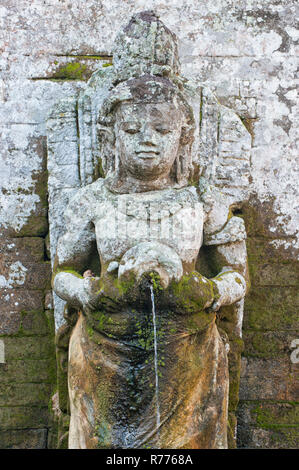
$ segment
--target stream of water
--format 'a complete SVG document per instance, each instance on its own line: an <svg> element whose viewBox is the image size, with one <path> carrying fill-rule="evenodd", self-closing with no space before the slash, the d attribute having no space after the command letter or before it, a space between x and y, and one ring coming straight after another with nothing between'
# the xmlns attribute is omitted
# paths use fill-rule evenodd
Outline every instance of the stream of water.
<svg viewBox="0 0 299 470"><path fill-rule="evenodd" d="M155 303L154 290L152 285L150 285L151 296L152 308L152 313L154 332L154 350L155 380L155 387L156 409L156 429L159 430L160 424L160 417L159 396L159 386L158 365L158 355L157 334L156 316L155 307Z"/></svg>

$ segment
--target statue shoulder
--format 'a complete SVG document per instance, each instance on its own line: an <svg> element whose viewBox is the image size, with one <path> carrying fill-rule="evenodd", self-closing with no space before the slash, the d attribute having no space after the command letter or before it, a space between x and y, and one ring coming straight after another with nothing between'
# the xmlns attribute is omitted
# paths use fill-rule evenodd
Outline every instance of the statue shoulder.
<svg viewBox="0 0 299 470"><path fill-rule="evenodd" d="M215 233L206 233L205 231L204 238L204 245L223 245L228 243L241 242L247 238L244 220L242 218L235 216L231 216L227 222L221 230Z"/></svg>
<svg viewBox="0 0 299 470"><path fill-rule="evenodd" d="M206 234L212 234L219 231L226 223L229 217L230 213L229 203L227 199L219 189L213 185L203 178L201 178L199 182L199 198L202 203L205 217L204 230Z"/></svg>
<svg viewBox="0 0 299 470"><path fill-rule="evenodd" d="M85 186L81 187L73 196L70 200L65 212L65 217L72 217L75 215L83 218L84 219L88 218L92 218L93 213L96 205L104 198L104 179L99 179L94 182Z"/></svg>
<svg viewBox="0 0 299 470"><path fill-rule="evenodd" d="M231 209L231 200L216 187L210 184L202 178L199 184L200 199L202 202L205 216L204 229L204 245L218 245L237 242L245 240L247 236L244 220L240 217L233 215Z"/></svg>

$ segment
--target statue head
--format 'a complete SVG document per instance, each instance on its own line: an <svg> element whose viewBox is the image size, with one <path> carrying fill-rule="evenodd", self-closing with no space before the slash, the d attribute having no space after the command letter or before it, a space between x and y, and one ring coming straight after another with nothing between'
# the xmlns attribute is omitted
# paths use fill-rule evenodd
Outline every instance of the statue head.
<svg viewBox="0 0 299 470"><path fill-rule="evenodd" d="M183 93L174 83L167 78L148 75L144 75L120 83L113 89L101 107L98 122L98 132L101 149L102 164L105 176L110 177L122 184L127 177L131 177L136 180L147 181L159 180L175 187L181 187L186 186L192 177L194 168L191 159L191 149L194 131L194 119L192 110Z"/></svg>

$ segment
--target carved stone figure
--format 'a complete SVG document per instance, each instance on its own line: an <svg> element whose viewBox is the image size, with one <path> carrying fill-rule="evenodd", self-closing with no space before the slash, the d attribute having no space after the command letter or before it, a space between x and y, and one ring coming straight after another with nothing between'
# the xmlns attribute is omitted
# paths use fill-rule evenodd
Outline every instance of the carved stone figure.
<svg viewBox="0 0 299 470"><path fill-rule="evenodd" d="M241 206L235 194L222 192L205 176L198 177L202 170L198 156L198 117L194 111L197 102L191 88L179 75L175 37L151 11L135 15L116 41L115 67L102 82L101 91L93 116L97 150L93 152L92 179L74 191L66 208L64 234L59 238L54 266L53 287L56 294L67 303L64 314L67 321L58 332L59 368L64 371L68 353L68 389L70 413L69 448L227 448L229 431L232 442L233 415L228 426L229 400L229 375L228 352L231 347L233 370L239 360L239 345L242 319L242 303L248 284L245 238L246 234L243 220L233 214L234 208ZM95 78L90 85L94 97L99 95ZM232 375L238 387L238 374L232 370ZM98 177L100 157L102 177ZM61 406L67 409L66 398Z"/></svg>

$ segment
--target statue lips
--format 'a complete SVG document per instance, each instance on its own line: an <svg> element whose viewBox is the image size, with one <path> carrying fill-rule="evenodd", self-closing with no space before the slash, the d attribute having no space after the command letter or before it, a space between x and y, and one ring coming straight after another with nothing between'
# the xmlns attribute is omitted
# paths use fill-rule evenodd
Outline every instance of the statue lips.
<svg viewBox="0 0 299 470"><path fill-rule="evenodd" d="M159 156L160 152L155 150L138 150L134 152L140 157L138 158L147 159L154 159L158 154Z"/></svg>

